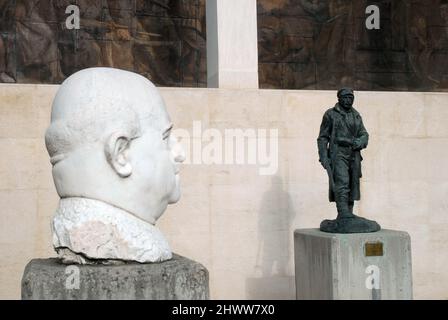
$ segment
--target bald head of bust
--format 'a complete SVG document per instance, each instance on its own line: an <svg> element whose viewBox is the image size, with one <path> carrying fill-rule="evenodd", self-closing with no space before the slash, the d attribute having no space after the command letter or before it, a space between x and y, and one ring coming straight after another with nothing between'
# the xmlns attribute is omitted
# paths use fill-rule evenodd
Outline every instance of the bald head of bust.
<svg viewBox="0 0 448 320"><path fill-rule="evenodd" d="M90 68L78 72L66 79L59 89L52 105L51 123L45 134L46 146L53 166L52 173L57 192L61 198L79 197L102 201L126 211L152 224L162 215L168 204L177 202L180 196L179 177L179 165L184 159L183 150L170 135L172 125L162 98L157 89L149 80L135 73L111 68Z"/></svg>

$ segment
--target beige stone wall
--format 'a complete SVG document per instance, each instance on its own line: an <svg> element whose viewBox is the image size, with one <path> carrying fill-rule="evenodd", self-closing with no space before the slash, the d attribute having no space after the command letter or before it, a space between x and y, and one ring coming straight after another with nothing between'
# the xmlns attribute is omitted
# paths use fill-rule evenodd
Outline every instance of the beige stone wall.
<svg viewBox="0 0 448 320"><path fill-rule="evenodd" d="M296 228L317 227L322 219L335 216L335 208L327 202L327 181L325 173L317 161L316 139L323 112L335 103L335 91L293 91L162 88L162 92L176 127L191 130L194 121L201 121L202 129L215 128L222 131L226 128L279 128L279 168L276 176L260 176L257 165L219 165L187 164L183 166L182 179L183 197L179 203L169 208L158 224L166 235L174 251L203 263L210 270L212 298L225 299L267 298L294 299L294 279L292 231ZM364 153L362 188L362 200L355 208L360 214L377 220L385 228L409 231L412 239L414 298L448 299L448 205L448 171L446 167L448 152L448 94L434 93L358 92L355 103L362 114L371 138L369 147ZM51 102L58 86L32 85L0 85L0 298L20 298L20 279L25 265L31 258L52 256L49 222L58 200L51 177L51 170L43 138L49 119Z"/></svg>

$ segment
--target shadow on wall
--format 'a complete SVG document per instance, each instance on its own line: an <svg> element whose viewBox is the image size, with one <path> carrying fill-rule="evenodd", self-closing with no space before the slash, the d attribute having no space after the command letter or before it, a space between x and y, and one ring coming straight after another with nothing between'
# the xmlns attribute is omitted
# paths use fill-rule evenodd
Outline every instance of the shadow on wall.
<svg viewBox="0 0 448 320"><path fill-rule="evenodd" d="M258 245L253 275L255 276L246 279L246 295L248 299L294 299L295 289L294 273L288 272L288 270L293 270L290 265L293 259L291 255L293 238L291 229L292 223L295 217L295 213L289 193L284 190L284 186L282 178L277 175L272 178L270 189L266 191L262 198L259 215L258 226Z"/></svg>

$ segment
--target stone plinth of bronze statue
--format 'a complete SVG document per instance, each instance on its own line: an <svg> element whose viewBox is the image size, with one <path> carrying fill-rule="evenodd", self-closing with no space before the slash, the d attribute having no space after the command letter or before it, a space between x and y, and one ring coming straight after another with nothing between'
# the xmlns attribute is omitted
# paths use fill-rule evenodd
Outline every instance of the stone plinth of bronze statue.
<svg viewBox="0 0 448 320"><path fill-rule="evenodd" d="M375 232L381 229L380 225L374 221L357 216L353 212L354 201L360 200L360 178L362 177L361 164L362 159L361 150L367 147L369 136L364 126L361 115L353 107L354 97L353 90L349 88L342 88L337 92L338 102L335 106L325 112L320 128L319 136L317 140L320 162L327 172L329 179L329 200L336 203L338 213L336 220L324 220L319 227L321 231L333 233L360 233Z"/></svg>

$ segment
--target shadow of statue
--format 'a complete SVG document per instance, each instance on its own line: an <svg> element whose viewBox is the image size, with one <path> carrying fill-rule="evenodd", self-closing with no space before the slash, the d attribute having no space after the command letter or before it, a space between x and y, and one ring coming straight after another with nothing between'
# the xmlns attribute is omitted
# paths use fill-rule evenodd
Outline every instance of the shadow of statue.
<svg viewBox="0 0 448 320"><path fill-rule="evenodd" d="M289 193L284 188L284 184L282 178L277 175L272 177L270 188L263 195L259 213L258 226L258 245L254 271L255 277L247 279L246 287L248 299L294 299L294 274L287 271L292 269L290 265L292 262L292 224L295 217L295 213Z"/></svg>

